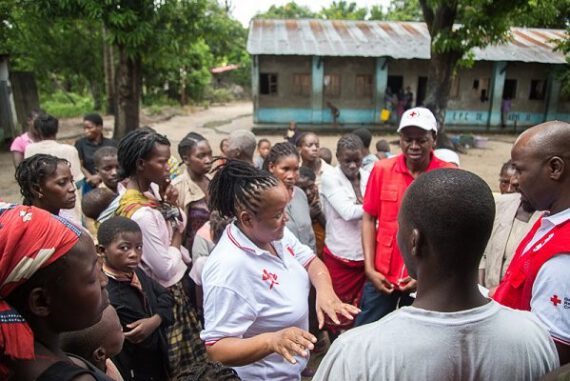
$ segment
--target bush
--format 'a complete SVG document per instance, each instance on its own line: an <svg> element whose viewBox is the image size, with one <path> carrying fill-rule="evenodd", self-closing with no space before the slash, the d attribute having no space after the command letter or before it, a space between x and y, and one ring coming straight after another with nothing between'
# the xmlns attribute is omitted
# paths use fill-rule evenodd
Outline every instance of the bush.
<svg viewBox="0 0 570 381"><path fill-rule="evenodd" d="M233 101L234 97L230 90L226 88L213 88L210 86L206 86L204 93L204 99L210 103L225 103Z"/></svg>
<svg viewBox="0 0 570 381"><path fill-rule="evenodd" d="M57 92L41 96L41 108L51 115L52 115L58 118L65 118L82 116L87 113L94 111L93 99L89 96L85 96L75 93L69 93L61 91L57 91Z"/></svg>

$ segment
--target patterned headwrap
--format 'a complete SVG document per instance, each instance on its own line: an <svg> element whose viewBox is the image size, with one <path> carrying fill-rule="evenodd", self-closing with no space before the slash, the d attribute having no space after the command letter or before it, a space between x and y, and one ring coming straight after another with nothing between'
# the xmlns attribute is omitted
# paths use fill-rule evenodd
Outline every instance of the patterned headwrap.
<svg viewBox="0 0 570 381"><path fill-rule="evenodd" d="M13 359L34 359L34 341L33 332L23 317L5 301L5 298L34 275L39 270L53 263L67 253L78 242L81 232L78 228L69 222L44 210L35 207L0 203L0 357L7 357ZM7 374L7 369L4 364L0 364L0 379Z"/></svg>

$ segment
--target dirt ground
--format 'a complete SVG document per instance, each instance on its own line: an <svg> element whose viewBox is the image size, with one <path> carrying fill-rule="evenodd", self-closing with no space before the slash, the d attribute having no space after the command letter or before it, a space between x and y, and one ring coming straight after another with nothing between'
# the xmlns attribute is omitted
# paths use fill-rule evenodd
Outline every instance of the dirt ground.
<svg viewBox="0 0 570 381"><path fill-rule="evenodd" d="M168 136L172 144L172 152L176 155L176 148L180 140L190 131L195 131L205 136L209 140L215 155L219 154L219 142L234 129L249 129L253 126L252 113L252 105L249 101L201 109L190 109L174 112L179 115L171 117L173 113L160 116L152 116L142 115L141 124L149 125L158 131ZM462 168L477 173L487 182L493 191L498 192L498 172L502 163L509 159L511 146L516 136L504 135L487 135L488 140L487 149L470 149L460 155L460 159ZM11 202L20 202L19 188L14 178L14 170L8 146L0 151L0 199ZM81 118L60 120L60 126L59 141L72 144L82 133ZM337 141L341 134L319 136L321 145L330 148L334 153ZM105 135L111 136L113 121L112 117L104 117ZM398 140L396 135L375 135L371 146L374 147L376 141L382 138L390 142ZM275 135L259 135L258 138L265 137L274 142L282 141L285 130ZM316 369L325 353L311 356L310 365ZM395 144L390 146L392 153L399 153L399 146Z"/></svg>
<svg viewBox="0 0 570 381"><path fill-rule="evenodd" d="M177 144L188 132L195 131L205 136L209 140L215 155L219 153L219 142L234 129L249 129L253 126L252 111L252 104L248 102L239 102L203 109L186 109L172 117L142 115L141 124L149 125L170 138L173 148L172 152L176 153ZM460 155L461 167L478 174L488 183L493 191L498 191L498 172L501 166L510 156L510 149L516 137L509 135L487 135L488 140L487 149L470 149L465 153ZM0 152L0 199L11 202L20 202L19 189L14 178L14 169L7 145ZM82 134L81 118L60 120L60 127L59 140L66 143L71 143ZM321 146L328 147L334 152L340 134L326 135L320 137ZM112 117L104 117L105 134L111 136L113 121ZM373 135L372 148L378 139L382 138L391 141L397 140L397 135ZM276 135L259 135L258 138L265 137L274 142L282 141L284 132ZM391 153L398 153L400 148L396 145L391 145Z"/></svg>

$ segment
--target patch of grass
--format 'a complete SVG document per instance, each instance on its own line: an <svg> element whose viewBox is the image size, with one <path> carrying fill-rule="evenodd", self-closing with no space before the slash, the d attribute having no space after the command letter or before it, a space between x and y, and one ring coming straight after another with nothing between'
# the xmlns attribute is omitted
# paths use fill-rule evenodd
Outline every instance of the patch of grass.
<svg viewBox="0 0 570 381"><path fill-rule="evenodd" d="M95 111L92 98L89 96L85 96L75 93L69 93L61 91L58 91L54 93L44 95L40 98L42 99L41 106L46 112L58 118L66 118L82 116L87 113Z"/></svg>

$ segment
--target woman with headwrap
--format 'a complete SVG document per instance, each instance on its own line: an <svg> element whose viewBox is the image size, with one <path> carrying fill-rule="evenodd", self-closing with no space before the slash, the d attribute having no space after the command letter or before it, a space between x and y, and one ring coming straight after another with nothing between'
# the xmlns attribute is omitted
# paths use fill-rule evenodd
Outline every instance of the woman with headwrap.
<svg viewBox="0 0 570 381"><path fill-rule="evenodd" d="M102 380L89 371L74 364L59 347L59 336L61 332L84 329L98 322L108 303L107 293L104 289L108 280L101 272L93 242L90 237L64 219L32 206L23 206L0 203L0 380L42 381L59 380Z"/></svg>

